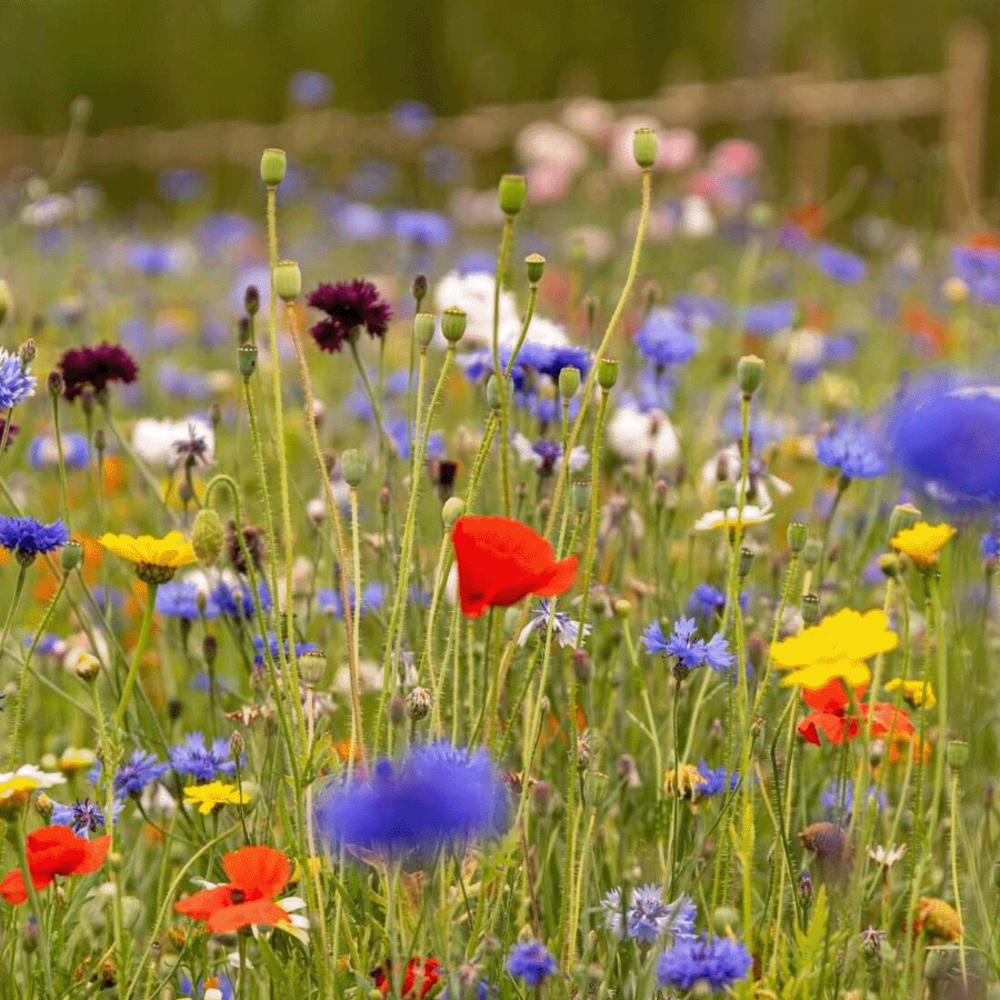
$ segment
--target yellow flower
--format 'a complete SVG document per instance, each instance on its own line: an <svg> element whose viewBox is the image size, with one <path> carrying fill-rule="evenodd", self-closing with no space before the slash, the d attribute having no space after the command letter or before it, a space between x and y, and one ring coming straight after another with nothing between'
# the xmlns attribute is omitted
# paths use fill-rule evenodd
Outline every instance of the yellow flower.
<svg viewBox="0 0 1000 1000"><path fill-rule="evenodd" d="M176 569L193 563L196 559L192 545L180 532L174 531L159 539L147 535L136 537L125 535L103 534L99 540L106 549L135 564L137 576L146 583L164 583L173 578Z"/></svg>
<svg viewBox="0 0 1000 1000"><path fill-rule="evenodd" d="M184 788L184 804L198 805L200 813L204 815L210 814L216 808L227 804L240 805L247 804L251 798L248 794L239 790L236 786L216 781L208 784L188 786Z"/></svg>
<svg viewBox="0 0 1000 1000"><path fill-rule="evenodd" d="M902 691L902 700L915 709L921 707L931 710L937 702L929 683L925 682L910 680L905 681L900 678L895 678L886 682L884 686L887 692Z"/></svg>
<svg viewBox="0 0 1000 1000"><path fill-rule="evenodd" d="M937 563L939 551L957 531L954 527L946 523L932 525L922 521L912 527L899 532L891 541L891 547L907 555L918 568L925 570Z"/></svg>
<svg viewBox="0 0 1000 1000"><path fill-rule="evenodd" d="M843 609L796 635L774 643L771 648L772 659L779 668L792 671L780 681L783 686L797 685L810 689L818 689L835 679L842 679L849 688L869 683L871 674L866 661L875 655L895 649L899 639L888 627L888 620L881 610L872 610L862 614L851 609Z"/></svg>
<svg viewBox="0 0 1000 1000"><path fill-rule="evenodd" d="M669 796L696 801L700 792L709 782L696 766L688 764L681 764L674 768L670 769L666 772L664 782L664 793Z"/></svg>

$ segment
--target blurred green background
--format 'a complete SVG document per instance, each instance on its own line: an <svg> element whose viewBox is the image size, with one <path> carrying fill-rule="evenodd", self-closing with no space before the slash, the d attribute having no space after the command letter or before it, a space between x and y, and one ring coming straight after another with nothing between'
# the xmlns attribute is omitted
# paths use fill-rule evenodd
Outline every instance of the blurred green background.
<svg viewBox="0 0 1000 1000"><path fill-rule="evenodd" d="M591 0L91 0L0 0L0 60L6 83L0 91L0 132L54 134L66 127L68 103L82 93L95 102L89 131L139 124L173 127L204 119L280 120L289 112L288 80L298 69L315 69L332 77L335 107L359 111L381 111L406 98L424 101L438 114L451 114L484 102L518 102L586 91L611 100L649 96L669 80L720 79L760 73L811 69L825 56L837 80L936 71L944 67L949 26L962 17L973 17L1000 41L1000 4L995 0ZM859 162L874 174L925 170L939 131L936 119L836 129L830 152L834 179ZM1000 115L988 114L986 193L996 190ZM763 123L756 134L780 170L786 137ZM1000 95L1000 53L991 54L990 90Z"/></svg>

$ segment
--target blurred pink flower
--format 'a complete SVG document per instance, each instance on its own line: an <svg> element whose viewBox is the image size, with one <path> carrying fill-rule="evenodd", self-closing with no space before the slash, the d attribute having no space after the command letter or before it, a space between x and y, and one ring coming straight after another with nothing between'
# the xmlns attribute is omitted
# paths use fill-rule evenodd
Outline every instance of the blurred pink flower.
<svg viewBox="0 0 1000 1000"><path fill-rule="evenodd" d="M668 129L659 138L659 146L657 160L657 165L670 172L679 172L688 168L692 165L697 154L699 145L697 137L691 129Z"/></svg>
<svg viewBox="0 0 1000 1000"><path fill-rule="evenodd" d="M711 164L716 170L741 176L753 173L759 169L762 158L761 151L757 145L746 140L733 138L722 141L713 148L711 155Z"/></svg>

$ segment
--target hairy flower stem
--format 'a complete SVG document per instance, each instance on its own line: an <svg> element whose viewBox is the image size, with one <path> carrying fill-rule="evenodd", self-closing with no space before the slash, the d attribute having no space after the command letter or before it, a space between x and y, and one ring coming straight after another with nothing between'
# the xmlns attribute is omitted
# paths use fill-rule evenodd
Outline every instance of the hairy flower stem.
<svg viewBox="0 0 1000 1000"><path fill-rule="evenodd" d="M0 660L4 658L6 646L15 612L19 604L25 582L27 567L21 565L19 569L13 596L11 600L0 636ZM24 686L26 679L26 666L23 666L19 676L13 736L11 747L11 766L16 768L16 755L21 735L20 731L23 726L25 693Z"/></svg>
<svg viewBox="0 0 1000 1000"><path fill-rule="evenodd" d="M386 476L389 451L389 439L384 424L382 412L382 398L377 394L359 354L356 336L352 336L348 341L356 367L371 405L379 437L380 459L381 471L383 478Z"/></svg>
<svg viewBox="0 0 1000 1000"><path fill-rule="evenodd" d="M56 441L60 495L64 521L68 529L70 528L70 506L68 498L68 490L65 459L60 423L60 409L58 396L52 396L53 426L53 433ZM9 424L11 411L8 411L7 423L4 429L5 439ZM2 441L0 445L0 455L2 455L7 441ZM97 495L100 502L101 495L100 490ZM103 524L103 517L100 522Z"/></svg>
<svg viewBox="0 0 1000 1000"><path fill-rule="evenodd" d="M27 857L26 836L23 812L22 821L11 828L11 836L14 841L18 864L24 883L30 909L35 920L38 930L37 939L47 998L55 998L59 995L55 992L49 943L49 930L46 926L45 915L39 896L32 879Z"/></svg>
<svg viewBox="0 0 1000 1000"><path fill-rule="evenodd" d="M635 240L625 284L594 356L599 360L606 352L623 314L637 277L642 247L648 225L651 205L651 169L643 169L641 182L642 200ZM580 408L569 435L567 451L571 452L579 439L596 383L599 365L594 363L583 386L579 391ZM560 467L553 489L549 514L544 535L550 536L566 489L569 469L565 461Z"/></svg>
<svg viewBox="0 0 1000 1000"><path fill-rule="evenodd" d="M958 944L963 987L967 987L968 979L967 959L958 867L958 854L959 818L957 805L959 794L959 769L953 769L951 773L950 792L950 814L949 847L950 871L952 888L959 925L962 931L958 939ZM939 748L939 755L944 756Z"/></svg>
<svg viewBox="0 0 1000 1000"><path fill-rule="evenodd" d="M493 372L499 401L500 429L500 463L503 510L504 517L511 517L511 490L509 460L508 423L509 417L508 413L509 397L506 374L500 364L499 341L499 306L502 284L507 268L507 264L512 240L514 216L505 214L502 232L493 293L492 346Z"/></svg>
<svg viewBox="0 0 1000 1000"><path fill-rule="evenodd" d="M155 602L158 585L154 583L146 583L146 599L139 634L128 671L114 719L114 726L115 732L121 732L123 728L127 709L138 674L140 663L149 640L155 608Z"/></svg>

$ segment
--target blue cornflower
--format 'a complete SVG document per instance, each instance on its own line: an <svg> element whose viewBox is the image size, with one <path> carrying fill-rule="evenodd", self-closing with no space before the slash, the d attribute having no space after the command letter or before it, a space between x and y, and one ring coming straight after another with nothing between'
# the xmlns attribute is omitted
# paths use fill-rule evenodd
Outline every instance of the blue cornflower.
<svg viewBox="0 0 1000 1000"><path fill-rule="evenodd" d="M258 602L262 612L271 609L271 596L266 584L262 580L258 584L256 601L250 585L242 581L230 584L224 581L216 585L209 594L209 601L218 609L218 613L226 617L251 619L255 614Z"/></svg>
<svg viewBox="0 0 1000 1000"><path fill-rule="evenodd" d="M524 646L533 630L543 637L547 633L549 616L552 615L552 637L560 648L576 648L579 638L580 622L572 620L568 612L556 612L552 614L550 602L543 598L538 607L532 610L530 619L519 635L518 644ZM586 639L591 630L590 624L584 624L583 638Z"/></svg>
<svg viewBox="0 0 1000 1000"><path fill-rule="evenodd" d="M852 781L840 781L831 778L821 793L821 805L837 819L843 819L851 815L854 805L854 786ZM866 801L875 805L877 810L883 809L886 804L885 794L875 785L870 785L865 794Z"/></svg>
<svg viewBox="0 0 1000 1000"><path fill-rule="evenodd" d="M421 429L412 424L404 417L393 417L383 421L387 435L399 458L405 461L411 457L412 447L418 440L417 436ZM444 437L439 433L435 432L428 435L425 460L429 461L442 458L445 454L445 446Z"/></svg>
<svg viewBox="0 0 1000 1000"><path fill-rule="evenodd" d="M704 781L698 786L697 793L698 798L712 797L724 791L733 791L738 784L739 779L737 774L728 774L725 766L720 766L714 769L708 766L705 760L700 760L697 770Z"/></svg>
<svg viewBox="0 0 1000 1000"><path fill-rule="evenodd" d="M296 72L290 78L288 87L289 97L296 103L305 107L316 108L322 107L329 103L333 94L333 82L327 74L314 70L304 69Z"/></svg>
<svg viewBox="0 0 1000 1000"><path fill-rule="evenodd" d="M970 513L995 507L1000 501L1000 384L991 379L970 382L951 373L930 375L914 384L895 401L889 417L886 436L888 451L907 484L917 488L926 496L950 511Z"/></svg>
<svg viewBox="0 0 1000 1000"><path fill-rule="evenodd" d="M727 303L720 299L691 293L677 293L671 303L671 307L679 316L682 322L689 328L698 329L714 326L724 326L729 322L731 310Z"/></svg>
<svg viewBox="0 0 1000 1000"><path fill-rule="evenodd" d="M1000 560L1000 519L995 516L992 519L990 531L981 536L979 547L981 558L984 560L991 559L995 561Z"/></svg>
<svg viewBox="0 0 1000 1000"><path fill-rule="evenodd" d="M654 621L641 634L647 653L676 657L678 668L686 672L707 665L715 671L729 673L735 660L729 650L728 641L718 633L707 642L695 636L696 623L694 619L681 617L674 625L670 638L666 637L659 621Z"/></svg>
<svg viewBox="0 0 1000 1000"><path fill-rule="evenodd" d="M25 370L18 355L9 353L6 349L0 348L0 411L4 411L21 403L35 392L36 379Z"/></svg>
<svg viewBox="0 0 1000 1000"><path fill-rule="evenodd" d="M509 822L508 794L500 773L483 748L473 752L442 742L413 748L397 765L383 758L364 778L356 777L333 789L317 810L317 824L335 848L344 845L398 855L414 851L428 853L450 844L461 844L474 837L497 835Z"/></svg>
<svg viewBox="0 0 1000 1000"><path fill-rule="evenodd" d="M393 127L400 132L408 135L420 137L426 134L433 124L435 116L431 109L424 103L414 100L403 100L394 105L389 114Z"/></svg>
<svg viewBox="0 0 1000 1000"><path fill-rule="evenodd" d="M824 242L818 246L813 255L813 262L818 269L827 276L838 283L851 285L861 282L867 275L867 265L863 259L839 247Z"/></svg>
<svg viewBox="0 0 1000 1000"><path fill-rule="evenodd" d="M59 520L49 525L44 524L33 518L0 516L0 546L13 554L21 565L27 565L34 561L37 555L50 552L64 545L68 541L69 533L63 522Z"/></svg>
<svg viewBox="0 0 1000 1000"><path fill-rule="evenodd" d="M235 774L237 763L232 756L229 741L222 737L216 738L209 745L201 732L192 732L185 737L182 743L168 750L171 767L179 774L189 775L199 782L212 782L220 776L231 776Z"/></svg>
<svg viewBox="0 0 1000 1000"><path fill-rule="evenodd" d="M161 778L169 769L169 764L158 761L154 754L135 749L127 762L118 769L113 778L113 788L116 795L121 799L131 796L137 797L146 785Z"/></svg>
<svg viewBox="0 0 1000 1000"><path fill-rule="evenodd" d="M198 607L199 588L190 580L176 579L158 587L155 600L155 610L160 615L185 619L192 621L200 619L203 615L207 618L214 618L218 616L218 606L209 598L205 598L203 610Z"/></svg>
<svg viewBox="0 0 1000 1000"><path fill-rule="evenodd" d="M506 962L506 968L511 977L523 979L528 987L534 988L557 972L557 962L541 941L536 941L516 943L511 949Z"/></svg>
<svg viewBox="0 0 1000 1000"><path fill-rule="evenodd" d="M672 310L663 308L657 308L652 310L634 338L634 343L639 352L655 364L663 366L687 362L696 352L698 347L698 338L683 325L680 315Z"/></svg>
<svg viewBox="0 0 1000 1000"><path fill-rule="evenodd" d="M449 242L452 235L452 225L448 218L440 213L428 210L398 210L391 217L392 234L402 241L424 247L439 247Z"/></svg>
<svg viewBox="0 0 1000 1000"><path fill-rule="evenodd" d="M694 936L694 925L697 914L696 904L685 893L669 904L664 901L662 887L650 883L633 889L623 910L622 890L618 888L609 891L602 901L606 924L609 930L619 938L628 938L643 943L651 943L662 937L669 935L671 941Z"/></svg>
<svg viewBox="0 0 1000 1000"><path fill-rule="evenodd" d="M716 613L721 613L724 609L726 600L725 595L721 590L707 583L703 583L696 586L688 600L686 609L689 614L695 614L705 617L709 617Z"/></svg>
<svg viewBox="0 0 1000 1000"><path fill-rule="evenodd" d="M254 637L253 644L256 651L254 659L254 665L259 667L264 665L265 659L264 653L265 645L263 637L259 635ZM297 657L307 653L319 652L319 647L314 643L296 643L294 649ZM267 639L272 657L277 658L279 654L278 637L272 632L268 632ZM289 652L287 639L284 645L286 657Z"/></svg>
<svg viewBox="0 0 1000 1000"><path fill-rule="evenodd" d="M657 985L660 990L669 987L680 990L690 990L697 982L705 983L714 992L723 992L736 981L745 978L752 965L752 959L742 942L723 937L708 939L703 935L696 939L687 938L679 941L661 955L657 963Z"/></svg>
<svg viewBox="0 0 1000 1000"><path fill-rule="evenodd" d="M798 304L795 300L788 299L756 304L748 307L744 311L742 317L742 325L747 333L761 335L771 335L794 326L798 313Z"/></svg>
<svg viewBox="0 0 1000 1000"><path fill-rule="evenodd" d="M57 803L53 804L50 820L52 824L70 827L75 835L82 837L105 826L105 814L103 809L88 797L68 805ZM113 808L113 819L117 820L118 815L123 807L122 803L116 801Z"/></svg>
<svg viewBox="0 0 1000 1000"><path fill-rule="evenodd" d="M386 234L387 224L385 216L376 208L364 202L352 202L340 207L335 216L334 222L341 235L348 240L358 242L373 242L382 238Z"/></svg>
<svg viewBox="0 0 1000 1000"><path fill-rule="evenodd" d="M819 439L816 444L817 458L823 465L839 469L842 475L849 478L875 478L885 474L887 465L877 450L874 440L866 430L856 425L844 424Z"/></svg>
<svg viewBox="0 0 1000 1000"><path fill-rule="evenodd" d="M207 988L205 980L199 980L196 986L187 976L182 974L178 978L179 991L182 996L196 998L196 1000L203 1000ZM222 995L222 1000L235 1000L235 988L232 980L227 974L223 974L214 976L216 987Z"/></svg>

